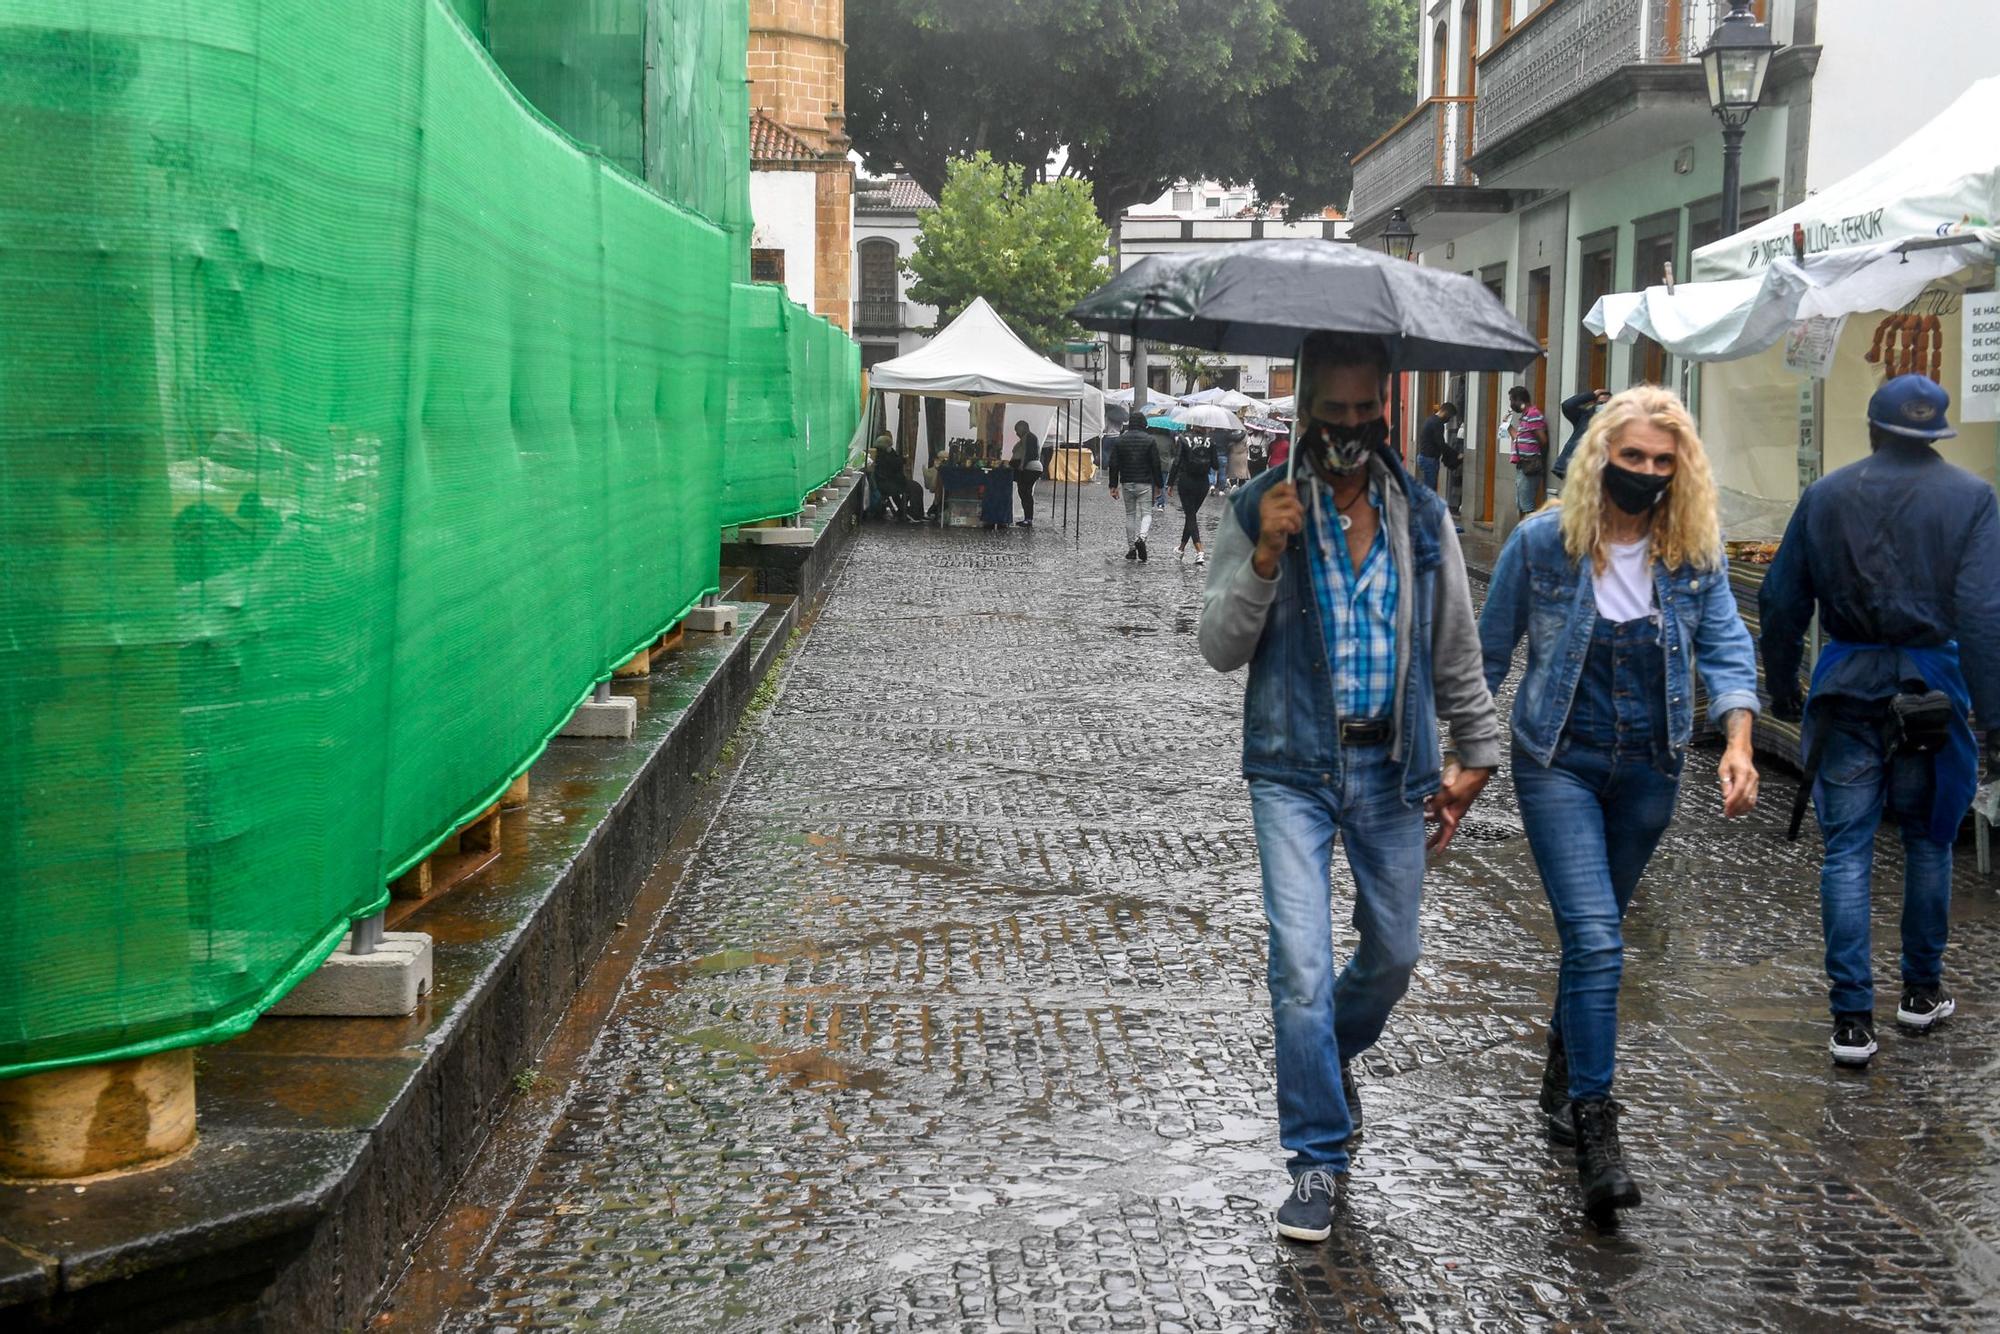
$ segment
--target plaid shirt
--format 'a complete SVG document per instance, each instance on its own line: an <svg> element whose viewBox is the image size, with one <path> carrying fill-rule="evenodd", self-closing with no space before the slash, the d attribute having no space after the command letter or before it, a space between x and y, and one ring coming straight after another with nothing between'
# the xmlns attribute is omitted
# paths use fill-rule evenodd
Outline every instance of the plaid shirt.
<svg viewBox="0 0 2000 1334"><path fill-rule="evenodd" d="M1399 595L1399 578L1388 550L1386 527L1378 520L1376 535L1356 574L1329 488L1315 479L1309 486L1307 556L1328 660L1333 675L1337 713L1342 720L1366 721L1388 717L1393 710L1396 666L1395 620ZM1381 510L1380 482L1370 482L1367 502Z"/></svg>

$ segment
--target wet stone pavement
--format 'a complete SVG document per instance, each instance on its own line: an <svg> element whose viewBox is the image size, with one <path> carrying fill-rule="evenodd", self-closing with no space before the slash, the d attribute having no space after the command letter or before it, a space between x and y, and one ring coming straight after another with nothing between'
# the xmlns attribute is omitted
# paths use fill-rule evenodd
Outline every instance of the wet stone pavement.
<svg viewBox="0 0 2000 1334"><path fill-rule="evenodd" d="M478 1252L447 1329L837 1330L1904 1329L2000 1327L2000 1126L1993 1015L2000 996L2000 907L1962 847L1948 975L1960 1016L1924 1039L1886 1029L1875 1065L1856 1075L1829 1066L1819 965L1815 840L1782 841L1792 785L1768 776L1759 814L1725 826L1704 755L1631 913L1619 1080L1628 1152L1648 1198L1616 1235L1600 1235L1580 1218L1571 1163L1541 1140L1533 1114L1556 941L1503 772L1426 885L1423 962L1383 1041L1358 1064L1368 1124L1333 1240L1303 1247L1275 1239L1270 1212L1282 1193L1256 855L1237 758L1241 679L1209 671L1194 641L1202 574L1161 540L1147 565L1125 563L1112 503L1090 491L1081 546L1047 520L1031 533L868 527L860 536L768 708L739 739L743 760L545 1141L514 1146L532 1170ZM1895 895L1877 893L1876 974L1894 986ZM1351 883L1337 857L1334 891L1344 957Z"/></svg>

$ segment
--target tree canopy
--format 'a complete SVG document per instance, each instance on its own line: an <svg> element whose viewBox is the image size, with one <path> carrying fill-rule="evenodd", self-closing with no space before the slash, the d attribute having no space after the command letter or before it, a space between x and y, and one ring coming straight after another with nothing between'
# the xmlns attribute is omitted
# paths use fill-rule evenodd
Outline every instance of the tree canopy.
<svg viewBox="0 0 2000 1334"><path fill-rule="evenodd" d="M1079 180L1031 183L1018 165L996 162L990 154L982 153L950 163L938 195L938 209L925 213L907 268L916 281L909 290L911 300L938 307L940 326L956 317L974 298L982 295L1029 345L1044 352L1077 332L1065 312L1110 276L1107 228L1098 219L1087 187Z"/></svg>
<svg viewBox="0 0 2000 1334"><path fill-rule="evenodd" d="M1088 181L1100 216L1110 218L1182 177L1256 184L1264 200L1285 200L1295 214L1344 203L1349 183L1348 159L1408 110L1413 87L1416 5L1401 0L848 0L848 131L871 172L905 170L936 195L951 159L983 150L1041 180L1052 157L1064 154L1061 175Z"/></svg>

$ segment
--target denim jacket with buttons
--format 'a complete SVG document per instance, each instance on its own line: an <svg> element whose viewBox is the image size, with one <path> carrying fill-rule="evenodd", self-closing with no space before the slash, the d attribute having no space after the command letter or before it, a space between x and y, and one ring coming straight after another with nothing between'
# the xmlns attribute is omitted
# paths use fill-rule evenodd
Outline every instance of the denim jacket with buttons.
<svg viewBox="0 0 2000 1334"><path fill-rule="evenodd" d="M1587 562L1571 558L1564 545L1558 510L1550 510L1526 518L1507 540L1491 581L1479 624L1486 683L1496 693L1508 674L1516 644L1527 635L1528 662L1512 712L1513 735L1520 746L1541 765L1551 764L1566 724L1597 621L1593 581ZM1754 643L1738 612L1724 560L1713 571L1686 564L1671 571L1656 559L1653 570L1666 667L1661 707L1666 710L1668 743L1676 766L1693 736L1693 673L1698 671L1709 698L1708 715L1716 724L1733 709L1759 710Z"/></svg>
<svg viewBox="0 0 2000 1334"><path fill-rule="evenodd" d="M1309 787L1341 782L1343 760L1336 692L1303 542L1296 534L1288 542L1274 579L1264 580L1253 567L1264 495L1285 476L1273 468L1236 493L1219 521L1199 632L1200 649L1211 665L1226 672L1247 664L1242 770L1246 777ZM1493 768L1499 761L1499 728L1492 701L1481 677L1479 648L1464 565L1445 505L1430 488L1411 480L1394 459L1382 453L1369 463L1383 491L1382 525L1401 588L1396 613L1396 668L1391 755L1400 766L1403 800L1413 804L1437 790L1441 780L1440 719L1449 725L1458 760L1467 768Z"/></svg>

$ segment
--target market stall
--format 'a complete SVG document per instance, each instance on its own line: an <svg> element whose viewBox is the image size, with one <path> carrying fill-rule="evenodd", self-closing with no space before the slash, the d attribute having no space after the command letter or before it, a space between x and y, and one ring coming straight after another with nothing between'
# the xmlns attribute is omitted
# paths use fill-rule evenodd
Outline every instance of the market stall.
<svg viewBox="0 0 2000 1334"><path fill-rule="evenodd" d="M992 408L1003 406L1022 410L1008 420L1026 420L1045 445L1055 446L1054 465L1089 436L1102 433L1104 395L1077 375L1032 351L983 298L977 298L928 344L906 355L876 364L870 371L870 391L883 397L883 419L899 420L901 398L938 399L964 406L969 435L981 443L938 469L947 521L952 521L955 503L970 499L954 491L973 489L968 473L980 474L979 493L985 495L985 473L1007 456L1011 437L996 440L985 428ZM920 433L902 442L910 452L910 475L922 477L931 463L931 441ZM1075 468L1050 467L1063 501L1063 523L1069 523L1072 497L1068 489L1081 483L1063 478ZM958 522L981 522L958 503Z"/></svg>
<svg viewBox="0 0 2000 1334"><path fill-rule="evenodd" d="M1785 212L1694 253L1695 282L1603 297L1585 317L1585 326L1620 342L1646 337L1697 366L1690 388L1721 496L1738 600L1753 629L1761 578L1803 488L1821 475L1867 455L1866 400L1887 377L1926 374L1951 392L1958 437L1937 443L1943 457L1993 482L2000 476L2000 299L1993 291L1995 254L2000 244L2000 140L1990 130L2000 116L2000 79L1984 80L1885 157ZM1796 733L1787 731L1772 747L1783 754L1796 746Z"/></svg>

